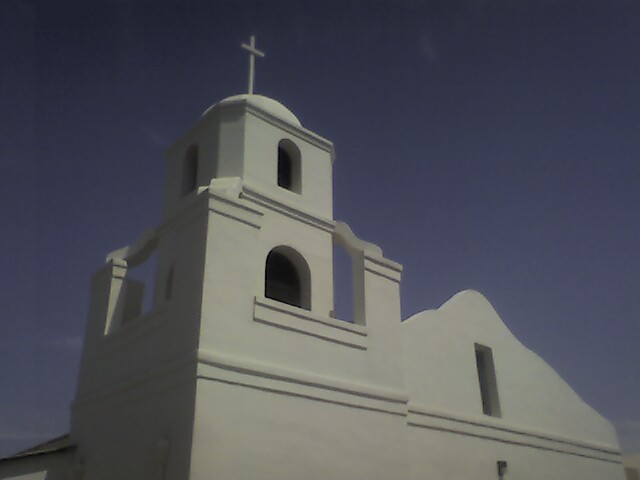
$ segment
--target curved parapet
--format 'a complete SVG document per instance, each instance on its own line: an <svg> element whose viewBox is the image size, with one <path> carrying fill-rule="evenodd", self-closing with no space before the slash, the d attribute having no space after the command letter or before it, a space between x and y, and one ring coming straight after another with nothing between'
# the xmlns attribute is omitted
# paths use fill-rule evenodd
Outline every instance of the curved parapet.
<svg viewBox="0 0 640 480"><path fill-rule="evenodd" d="M153 252L157 248L158 236L156 229L144 231L132 245L123 247L108 254L106 258L106 262L111 262L121 260L126 262L128 266L135 266L145 261Z"/></svg>
<svg viewBox="0 0 640 480"><path fill-rule="evenodd" d="M486 298L476 291L468 290L457 294L436 310L422 311L403 322L403 332L407 387L413 405L427 405L433 411L498 428L514 429L583 442L601 447L607 451L618 451L618 442L613 426L580 398L572 388L541 358L522 344L508 329ZM500 406L492 409L485 404L493 401ZM490 368L479 364L483 363L491 363ZM482 371L485 367L489 369L488 373Z"/></svg>
<svg viewBox="0 0 640 480"><path fill-rule="evenodd" d="M335 241L346 249L351 254L358 252L363 252L366 254L378 257L383 257L383 253L381 248L373 243L367 242L357 237L353 232L349 225L343 222L338 221L335 225L334 236Z"/></svg>

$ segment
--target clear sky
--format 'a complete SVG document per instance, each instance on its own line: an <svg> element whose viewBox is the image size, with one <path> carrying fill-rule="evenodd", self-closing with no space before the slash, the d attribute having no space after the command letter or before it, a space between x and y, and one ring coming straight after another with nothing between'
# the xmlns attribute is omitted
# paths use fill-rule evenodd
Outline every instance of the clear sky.
<svg viewBox="0 0 640 480"><path fill-rule="evenodd" d="M0 456L66 431L84 330L91 273L101 266L108 252L133 242L141 232L159 222L165 147L190 127L211 103L246 90L247 58L239 45L253 33L267 58L257 60L256 92L279 100L296 113L306 127L335 142L335 218L348 222L359 237L381 245L387 257L405 265L402 287L403 319L426 308L436 308L461 289L473 288L486 295L513 333L554 367L588 403L616 424L625 451L640 451L640 2L514 0L355 2L55 1L4 0L0 5L0 219Z"/></svg>

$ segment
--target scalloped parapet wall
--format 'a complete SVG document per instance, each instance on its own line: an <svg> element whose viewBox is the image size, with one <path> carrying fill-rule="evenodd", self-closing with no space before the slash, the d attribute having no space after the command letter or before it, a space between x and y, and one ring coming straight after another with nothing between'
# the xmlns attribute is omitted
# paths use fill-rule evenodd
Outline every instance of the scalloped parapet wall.
<svg viewBox="0 0 640 480"><path fill-rule="evenodd" d="M446 415L461 416L487 423L495 427L513 428L554 435L568 439L584 439L605 449L619 449L614 427L580 398L572 388L541 358L522 344L508 329L487 299L477 291L467 290L458 293L436 310L427 310L412 316L403 323L404 349L407 387L412 404L422 405ZM494 417L483 414L475 355L475 343L492 349L501 413L501 417Z"/></svg>

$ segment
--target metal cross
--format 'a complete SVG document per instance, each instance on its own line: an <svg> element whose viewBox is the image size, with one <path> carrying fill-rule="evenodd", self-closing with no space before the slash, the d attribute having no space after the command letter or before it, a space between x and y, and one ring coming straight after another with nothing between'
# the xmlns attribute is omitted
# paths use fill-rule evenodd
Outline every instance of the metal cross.
<svg viewBox="0 0 640 480"><path fill-rule="evenodd" d="M242 42L241 47L249 52L249 73L248 90L248 94L253 94L254 86L255 56L265 57L265 53L256 49L255 46L255 36L251 35L249 44L243 43Z"/></svg>

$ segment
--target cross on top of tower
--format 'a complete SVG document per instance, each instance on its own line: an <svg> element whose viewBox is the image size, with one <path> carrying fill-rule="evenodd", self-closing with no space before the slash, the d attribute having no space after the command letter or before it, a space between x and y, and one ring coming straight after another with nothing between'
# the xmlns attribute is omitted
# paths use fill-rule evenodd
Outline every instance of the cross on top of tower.
<svg viewBox="0 0 640 480"><path fill-rule="evenodd" d="M248 94L253 94L254 84L255 56L265 57L265 53L255 48L255 36L251 35L249 44L243 42L240 47L249 52L249 73L248 90Z"/></svg>

